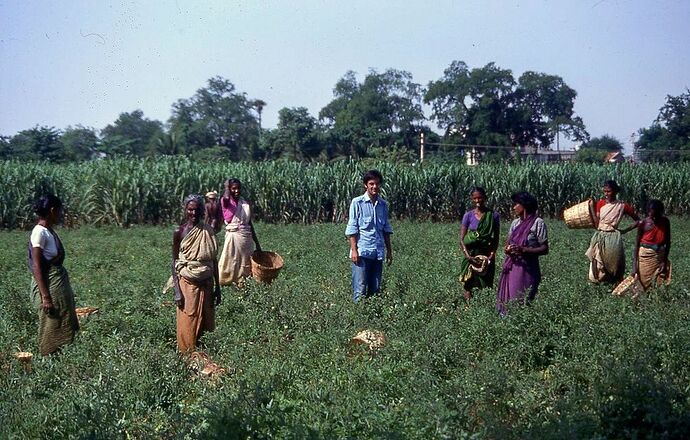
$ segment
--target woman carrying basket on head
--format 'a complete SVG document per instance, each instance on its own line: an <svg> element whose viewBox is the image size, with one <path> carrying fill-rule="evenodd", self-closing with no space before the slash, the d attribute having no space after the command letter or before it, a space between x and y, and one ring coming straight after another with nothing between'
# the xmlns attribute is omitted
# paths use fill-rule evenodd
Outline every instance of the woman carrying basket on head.
<svg viewBox="0 0 690 440"><path fill-rule="evenodd" d="M590 241L590 245L585 255L589 258L590 262L588 278L590 282L596 283L603 282L618 282L623 279L625 270L625 260L623 243L621 234L628 232L636 227L636 223L620 231L617 227L625 214L637 222L639 218L632 207L628 204L616 198L621 189L615 181L609 180L603 184L604 198L598 201L595 206L594 224L597 229Z"/></svg>
<svg viewBox="0 0 690 440"><path fill-rule="evenodd" d="M486 206L486 191L480 187L474 187L470 192L470 197L474 206L473 210L467 211L463 217L460 232L460 246L463 253L463 258L461 262L459 282L463 285L465 304L469 305L473 288L480 288L493 287L495 271L495 255L499 242L500 226L498 213L494 212Z"/></svg>
<svg viewBox="0 0 690 440"><path fill-rule="evenodd" d="M237 179L228 179L225 183L225 190L220 202L221 211L226 231L224 245L219 261L220 281L221 285L227 285L238 282L251 275L251 258L255 244L256 250L262 251L252 223L252 215L251 206L241 195L241 182Z"/></svg>

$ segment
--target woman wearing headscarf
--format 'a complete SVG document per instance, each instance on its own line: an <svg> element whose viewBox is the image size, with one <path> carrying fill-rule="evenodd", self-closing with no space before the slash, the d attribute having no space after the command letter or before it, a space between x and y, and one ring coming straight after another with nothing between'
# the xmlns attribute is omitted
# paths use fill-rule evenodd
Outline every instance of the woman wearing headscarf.
<svg viewBox="0 0 690 440"><path fill-rule="evenodd" d="M541 279L539 256L548 254L549 250L547 228L544 220L537 216L538 202L529 192L519 192L512 195L513 210L517 218L511 223L507 240L504 250L506 254L499 283L496 305L497 309L501 315L505 315L507 311L506 306L509 302L523 299L526 294L528 304L535 298Z"/></svg>
<svg viewBox="0 0 690 440"><path fill-rule="evenodd" d="M460 270L460 281L463 286L465 303L468 304L472 296L472 288L480 288L493 287L495 268L495 255L499 242L500 226L498 213L494 212L486 206L486 191L480 187L474 187L470 192L470 197L475 208L467 211L462 219L460 233L460 246L463 253ZM484 264L479 258L485 259Z"/></svg>
<svg viewBox="0 0 690 440"><path fill-rule="evenodd" d="M31 233L28 252L28 261L30 269L33 275L30 294L33 304L38 308L39 322L39 350L42 355L46 355L56 352L64 345L72 342L76 333L79 329L79 324L75 309L75 300L68 274L63 265L65 257L65 251L61 241L53 227L62 216L62 202L58 197L48 194L40 197L35 203L33 208L38 220Z"/></svg>
<svg viewBox="0 0 690 440"><path fill-rule="evenodd" d="M241 182L237 179L228 179L225 183L225 190L220 202L221 212L226 231L223 249L219 260L220 272L220 281L223 286L238 282L251 275L251 256L255 248L260 251L261 249L253 226L251 206L241 195Z"/></svg>
<svg viewBox="0 0 690 440"><path fill-rule="evenodd" d="M216 258L218 247L213 229L202 221L204 213L204 199L199 195L190 195L184 199L185 221L174 231L172 250L172 277L175 293L177 325L177 342L179 352L188 352L196 348L203 333L215 329L215 307L221 303L221 293Z"/></svg>
<svg viewBox="0 0 690 440"><path fill-rule="evenodd" d="M594 221L597 230L591 239L589 247L585 255L589 258L590 262L588 277L592 283L607 282L618 282L623 279L625 270L625 259L623 243L621 234L628 232L636 227L636 223L620 231L617 227L625 214L637 222L639 218L632 207L628 204L618 199L617 196L621 189L614 180L604 181L603 190L604 197L596 203Z"/></svg>

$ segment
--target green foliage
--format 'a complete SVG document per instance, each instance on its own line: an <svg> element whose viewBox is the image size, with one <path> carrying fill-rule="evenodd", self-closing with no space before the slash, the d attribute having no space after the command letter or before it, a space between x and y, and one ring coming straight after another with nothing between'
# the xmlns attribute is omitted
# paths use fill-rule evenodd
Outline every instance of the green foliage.
<svg viewBox="0 0 690 440"><path fill-rule="evenodd" d="M592 138L580 146L580 150L598 150L608 152L615 152L623 150L623 145L620 140L610 135L605 134L601 136Z"/></svg>
<svg viewBox="0 0 690 440"><path fill-rule="evenodd" d="M175 133L183 144L187 145L188 153L201 149L219 146L229 149L231 160L250 159L258 159L260 155L258 147L259 121L251 111L256 108L259 114L266 102L259 100L250 100L245 93L238 93L233 83L221 77L215 77L208 80L208 87L200 88L191 98L178 100L173 106L172 115L169 121L171 133Z"/></svg>
<svg viewBox="0 0 690 440"><path fill-rule="evenodd" d="M478 290L469 310L465 310L457 277L460 253L457 247L457 223L394 222L394 265L385 268L383 294L356 305L351 302L350 271L343 225L256 225L262 244L281 253L287 263L280 276L270 287L249 281L244 289L223 288L223 302L217 310L216 331L204 336L205 351L229 373L216 380L205 380L190 372L175 354L175 312L160 289L168 276L172 229L151 227L58 229L67 251L66 263L79 305L100 307L100 313L84 320L78 338L58 356L34 358L32 373L25 373L10 353L21 349L36 352L37 317L28 300L29 274L25 267L27 231L0 232L1 307L0 311L0 438L506 438L655 438L682 439L688 433L690 365L686 347L690 346L690 278L687 274L690 221L672 217L674 241L670 257L676 269L671 287L652 291L637 301L612 297L609 287L587 285L585 252L592 231L566 229L560 221L548 220L551 252L541 259L544 277L535 302L529 307L515 305L505 319L495 312L495 290ZM362 329L382 330L388 343L376 353L348 342ZM502 220L502 238L509 222ZM625 235L628 250L633 237Z"/></svg>
<svg viewBox="0 0 690 440"><path fill-rule="evenodd" d="M421 106L422 96L421 86L412 81L412 76L409 72L389 69L382 73L371 70L365 77L363 82L359 83L354 72L350 71L334 86L334 100L321 110L319 118L326 121L329 131L330 141L337 145L339 154L356 158L368 156L369 148L387 148L396 144L412 149L418 145L418 136L422 129L422 124L425 119Z"/></svg>
<svg viewBox="0 0 690 440"><path fill-rule="evenodd" d="M588 137L581 119L573 114L574 100L577 93L558 76L526 71L516 82L510 70L500 68L493 63L470 70L463 61L454 61L444 72L443 78L429 83L423 100L432 106L432 119L444 130L446 140L461 144L534 147L549 147L558 131L572 139L581 140Z"/></svg>
<svg viewBox="0 0 690 440"><path fill-rule="evenodd" d="M145 118L142 110L135 110L130 113L121 113L118 118L114 123L107 126L101 131L102 139L102 146L103 152L110 156L128 156L143 157L153 148L155 148L156 141L163 133L163 127L162 122Z"/></svg>
<svg viewBox="0 0 690 440"><path fill-rule="evenodd" d="M269 159L309 160L318 158L323 150L323 130L316 119L308 113L307 109L303 107L297 108L284 108L279 111L279 121L276 129L268 131L263 135L262 146L264 153L264 158Z"/></svg>
<svg viewBox="0 0 690 440"><path fill-rule="evenodd" d="M678 96L667 96L665 105L660 109L658 117L652 125L639 131L639 137L635 144L638 156L644 161L655 162L690 161L690 90L686 90L686 92Z"/></svg>
<svg viewBox="0 0 690 440"><path fill-rule="evenodd" d="M67 159L64 154L64 147L60 139L60 131L53 127L39 126L22 131L13 136L9 142L9 148L11 157L23 160L47 160L59 162Z"/></svg>
<svg viewBox="0 0 690 440"><path fill-rule="evenodd" d="M690 167L686 164L655 164L602 166L582 164L559 164L547 165L530 162L514 165L503 162L472 167L445 161L419 164L398 162L397 157L381 156L385 160L337 161L332 163L262 162L226 162L226 151L220 148L200 151L197 161L186 158L126 159L102 160L67 165L0 161L0 226L8 228L19 227L32 223L31 202L44 186L54 191L66 202L69 222L81 224L166 224L177 221L179 204L189 192L203 193L214 189L220 191L225 178L236 177L242 181L245 196L255 203L256 218L268 222L302 222L345 221L351 198L363 192L360 177L367 168L378 168L384 175L384 195L391 203L391 214L397 218L452 220L469 206L466 193L472 186L481 185L487 189L489 203L504 214L508 214L510 194L519 190L530 191L538 198L543 216L559 216L563 209L590 197L600 197L603 180L616 179L623 188L622 198L642 211L649 198L661 199L671 214L690 214L690 193L686 184L690 179ZM200 157L207 150L210 156Z"/></svg>
<svg viewBox="0 0 690 440"><path fill-rule="evenodd" d="M94 129L78 125L75 127L68 127L62 134L60 138L65 150L64 154L67 161L80 161L92 159L100 148L100 141L98 135Z"/></svg>
<svg viewBox="0 0 690 440"><path fill-rule="evenodd" d="M575 162L581 163L594 164L603 164L606 157L609 151L589 148L580 148L575 154L574 158Z"/></svg>

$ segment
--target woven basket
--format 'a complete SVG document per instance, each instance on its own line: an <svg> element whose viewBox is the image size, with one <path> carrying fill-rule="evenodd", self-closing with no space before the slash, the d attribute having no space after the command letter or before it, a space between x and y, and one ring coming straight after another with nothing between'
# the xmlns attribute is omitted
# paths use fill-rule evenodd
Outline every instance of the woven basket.
<svg viewBox="0 0 690 440"><path fill-rule="evenodd" d="M255 251L252 255L251 260L252 276L257 281L265 283L270 283L277 277L284 264L283 258L277 252L263 251Z"/></svg>
<svg viewBox="0 0 690 440"><path fill-rule="evenodd" d="M612 292L613 296L625 296L629 295L634 298L640 295L644 290L644 289L638 278L631 275L622 281L616 286Z"/></svg>
<svg viewBox="0 0 690 440"><path fill-rule="evenodd" d="M581 229L594 228L594 203L592 199L588 199L564 210L563 215L566 226L572 229Z"/></svg>

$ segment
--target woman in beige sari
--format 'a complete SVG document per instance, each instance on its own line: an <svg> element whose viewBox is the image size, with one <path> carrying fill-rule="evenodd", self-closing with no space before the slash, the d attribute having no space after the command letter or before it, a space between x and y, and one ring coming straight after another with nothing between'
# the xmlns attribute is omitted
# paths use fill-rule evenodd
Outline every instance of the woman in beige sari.
<svg viewBox="0 0 690 440"><path fill-rule="evenodd" d="M252 215L251 206L241 195L241 182L236 179L228 179L225 183L225 191L220 202L220 206L226 233L222 252L219 260L220 282L223 286L238 282L251 275L251 257L256 245L256 250L261 250L252 222Z"/></svg>
<svg viewBox="0 0 690 440"><path fill-rule="evenodd" d="M595 208L595 224L597 229L592 238L586 254L590 261L588 278L592 283L609 282L615 283L622 280L625 272L625 259L622 235L635 228L637 223L621 230L617 227L625 214L637 222L639 218L632 207L628 204L616 198L621 189L615 181L609 180L604 183L603 190L604 198L597 202Z"/></svg>
<svg viewBox="0 0 690 440"><path fill-rule="evenodd" d="M218 248L213 229L202 221L204 213L204 201L200 195L190 195L185 199L184 204L186 221L177 228L173 235L173 247L172 276L175 293L177 325L177 335L178 351L183 352L191 351L196 348L203 333L207 331L213 331L215 327L215 307L221 303L221 295L216 258Z"/></svg>

